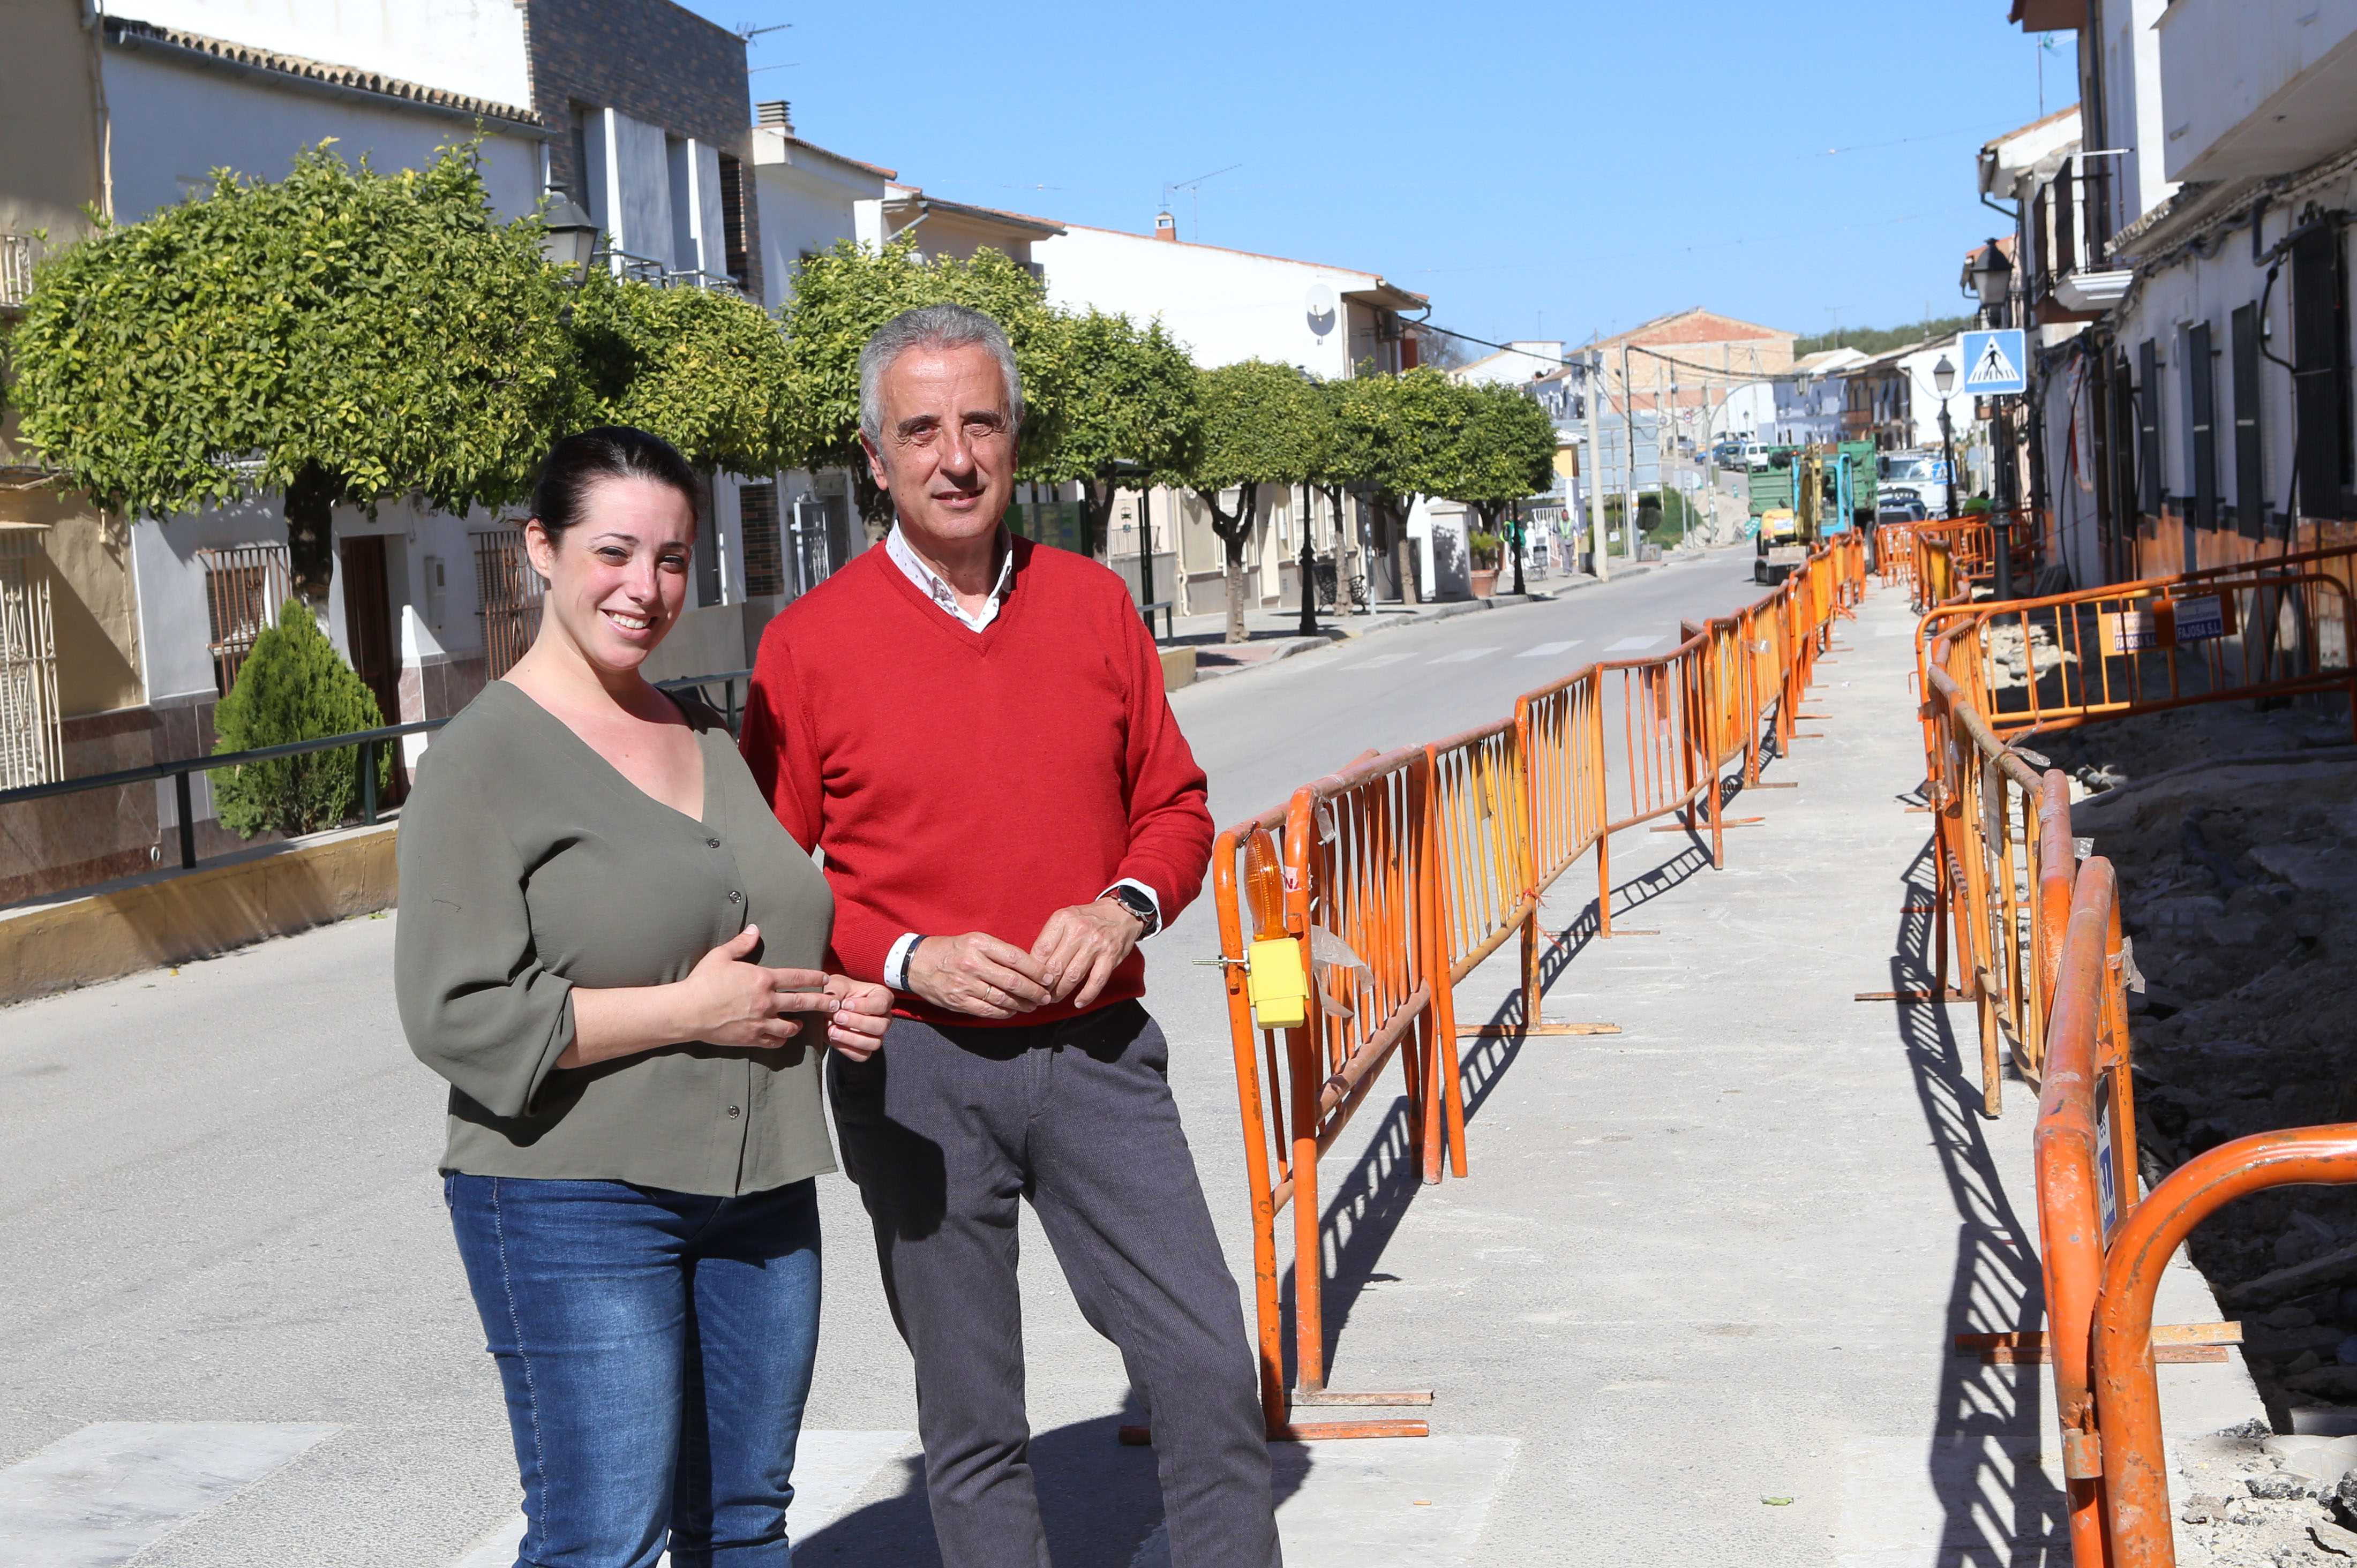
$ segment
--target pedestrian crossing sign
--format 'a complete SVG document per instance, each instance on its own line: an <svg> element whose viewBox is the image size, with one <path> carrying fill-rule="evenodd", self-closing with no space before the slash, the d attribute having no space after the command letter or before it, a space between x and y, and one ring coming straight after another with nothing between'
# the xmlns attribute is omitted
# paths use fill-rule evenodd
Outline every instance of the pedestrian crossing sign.
<svg viewBox="0 0 2357 1568"><path fill-rule="evenodd" d="M1959 349L1965 368L1963 390L1975 396L2018 394L2026 391L2026 353L2023 330L2018 328L1963 332Z"/></svg>

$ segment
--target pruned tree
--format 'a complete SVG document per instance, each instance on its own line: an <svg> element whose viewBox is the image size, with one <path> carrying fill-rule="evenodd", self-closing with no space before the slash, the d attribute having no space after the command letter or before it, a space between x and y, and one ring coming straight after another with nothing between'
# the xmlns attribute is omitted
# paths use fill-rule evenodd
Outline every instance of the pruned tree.
<svg viewBox="0 0 2357 1568"><path fill-rule="evenodd" d="M1262 485L1307 482L1321 470L1330 444L1330 414L1315 381L1295 367L1252 360L1200 373L1202 443L1185 480L1210 511L1214 532L1222 542L1227 606L1226 642L1246 641L1244 552L1258 525ZM1222 502L1230 489L1236 493L1232 506Z"/></svg>
<svg viewBox="0 0 2357 1568"><path fill-rule="evenodd" d="M1070 371L1071 339L1061 317L1048 305L1042 280L996 250L979 250L970 261L939 256L920 259L914 235L905 235L877 250L845 241L802 263L780 319L786 337L793 450L800 467L848 468L862 513L879 532L892 520L888 498L874 484L858 443L858 355L877 327L907 309L928 304L958 302L987 313L1006 329L1016 354L1027 406L1018 447L1020 466L1036 471L1050 464L1060 438Z"/></svg>
<svg viewBox="0 0 2357 1568"><path fill-rule="evenodd" d="M322 616L333 574L332 508L415 491L447 511L519 496L576 395L560 277L542 258L538 218L500 222L486 196L474 143L450 147L428 168L388 174L348 166L327 142L298 154L286 177L263 182L217 171L211 189L135 224L110 227L44 263L10 348L24 440L72 485L106 508L167 515L257 489L282 493L295 593Z"/></svg>
<svg viewBox="0 0 2357 1568"><path fill-rule="evenodd" d="M1405 518L1416 499L1440 494L1469 406L1456 383L1438 371L1422 366L1396 377L1368 375L1338 383L1334 469L1370 488L1369 501L1374 515L1374 548L1393 556L1405 597L1415 598L1415 575L1406 553Z"/></svg>
<svg viewBox="0 0 2357 1568"><path fill-rule="evenodd" d="M1518 517L1509 518L1515 503L1552 487L1556 440L1555 426L1544 410L1519 385L1486 384L1456 388L1465 412L1454 441L1445 450L1442 471L1434 478L1439 493L1472 507L1485 532L1510 538L1514 552L1515 592L1523 592L1523 532Z"/></svg>
<svg viewBox="0 0 2357 1568"><path fill-rule="evenodd" d="M1131 482L1163 483L1178 482L1195 466L1203 435L1199 374L1183 347L1168 335L1158 319L1141 329L1125 315L1105 315L1093 309L1061 320L1070 374L1059 439L1054 450L1036 464L1029 476L1048 483L1077 482L1082 489L1086 552L1093 556L1103 553L1111 512L1125 475Z"/></svg>
<svg viewBox="0 0 2357 1568"><path fill-rule="evenodd" d="M797 430L787 347L775 319L748 298L732 291L660 286L594 272L580 288L571 326L579 354L584 424L625 424L662 435L699 468L754 475L792 465Z"/></svg>

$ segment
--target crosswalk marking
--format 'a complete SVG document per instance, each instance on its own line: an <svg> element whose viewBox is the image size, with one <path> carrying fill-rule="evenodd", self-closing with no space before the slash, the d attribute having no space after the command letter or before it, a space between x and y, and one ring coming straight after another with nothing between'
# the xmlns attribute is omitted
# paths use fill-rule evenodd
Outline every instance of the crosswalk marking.
<svg viewBox="0 0 2357 1568"><path fill-rule="evenodd" d="M1653 647L1664 639L1659 635L1648 636L1634 636L1623 639L1609 646L1604 651L1610 653L1637 652Z"/></svg>
<svg viewBox="0 0 2357 1568"><path fill-rule="evenodd" d="M1469 662L1498 651L1495 647L1480 647L1463 650L1431 660L1429 662L1436 665Z"/></svg>
<svg viewBox="0 0 2357 1568"><path fill-rule="evenodd" d="M102 1423L87 1425L0 1474L0 1563L48 1568L109 1568L123 1564L174 1530L286 1465L341 1427L325 1423Z"/></svg>
<svg viewBox="0 0 2357 1568"><path fill-rule="evenodd" d="M1544 642L1532 647L1516 656L1522 658L1546 657L1558 655L1578 646L1580 639Z"/></svg>
<svg viewBox="0 0 2357 1568"><path fill-rule="evenodd" d="M1405 661L1415 656L1410 654L1389 654L1376 656L1341 666L1345 670L1369 670L1377 669Z"/></svg>
<svg viewBox="0 0 2357 1568"><path fill-rule="evenodd" d="M914 1434L904 1431L803 1431L799 1438L792 1480L795 1494L787 1517L790 1540L798 1544L805 1542L842 1517L877 1472L895 1458L914 1449ZM511 1568L527 1523L520 1512L483 1538L450 1568ZM671 1560L665 1552L658 1568L668 1568Z"/></svg>

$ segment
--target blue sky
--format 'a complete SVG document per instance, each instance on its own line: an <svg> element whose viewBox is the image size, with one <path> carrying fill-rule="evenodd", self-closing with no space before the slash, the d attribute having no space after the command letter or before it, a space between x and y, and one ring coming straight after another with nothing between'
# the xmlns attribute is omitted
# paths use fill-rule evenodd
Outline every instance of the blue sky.
<svg viewBox="0 0 2357 1568"><path fill-rule="evenodd" d="M1955 276L1964 250L2005 224L1975 199L1972 157L1983 140L2039 116L2039 41L2005 23L2006 0L1804 0L1799 4L1310 4L1086 5L809 6L780 0L692 0L692 8L727 27L793 24L752 41L753 98L791 100L798 134L834 151L890 166L933 195L1144 232L1169 185L1212 174L1170 197L1182 238L1375 271L1434 299L1433 322L1481 338L1549 336L1576 341L1695 304L1804 334L1962 312ZM2072 39L2055 34L2043 58L2047 111L2076 97Z"/></svg>

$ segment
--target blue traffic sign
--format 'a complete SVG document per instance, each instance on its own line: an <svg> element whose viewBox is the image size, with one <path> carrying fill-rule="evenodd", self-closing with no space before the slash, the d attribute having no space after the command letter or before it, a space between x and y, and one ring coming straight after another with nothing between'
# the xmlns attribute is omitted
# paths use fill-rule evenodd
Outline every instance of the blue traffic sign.
<svg viewBox="0 0 2357 1568"><path fill-rule="evenodd" d="M1958 348L1965 368L1962 391L1975 396L2018 394L2026 392L2027 375L2025 336L2021 328L1962 332Z"/></svg>

